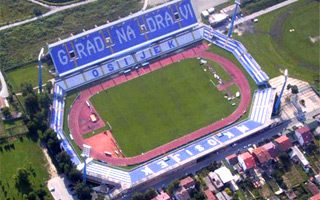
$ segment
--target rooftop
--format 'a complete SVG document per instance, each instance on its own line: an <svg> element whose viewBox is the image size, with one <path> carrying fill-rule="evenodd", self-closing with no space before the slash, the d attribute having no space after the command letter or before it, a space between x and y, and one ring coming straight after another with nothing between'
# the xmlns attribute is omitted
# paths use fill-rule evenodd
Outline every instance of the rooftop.
<svg viewBox="0 0 320 200"><path fill-rule="evenodd" d="M151 200L170 200L170 196L165 192L161 191L160 194L159 194L155 197Z"/></svg>
<svg viewBox="0 0 320 200"><path fill-rule="evenodd" d="M259 147L253 150L254 157L255 156L258 160L261 164L265 163L272 159L272 158L268 151L263 147Z"/></svg>
<svg viewBox="0 0 320 200"><path fill-rule="evenodd" d="M195 185L195 183L193 179L194 178L192 178L189 176L181 180L180 181L180 186L185 188L187 189Z"/></svg>
<svg viewBox="0 0 320 200"><path fill-rule="evenodd" d="M256 163L253 156L248 152L246 152L241 154L237 157L239 157L243 160L245 164L247 169L248 169L252 168L256 166Z"/></svg>
<svg viewBox="0 0 320 200"><path fill-rule="evenodd" d="M223 166L224 167L221 167L218 169L214 171L219 177L223 183L227 183L234 179L234 178L231 172L227 167Z"/></svg>
<svg viewBox="0 0 320 200"><path fill-rule="evenodd" d="M290 140L286 135L283 135L279 137L274 140L280 147L280 149L283 151L287 151L291 146L292 148L292 144Z"/></svg>
<svg viewBox="0 0 320 200"><path fill-rule="evenodd" d="M304 166L310 165L309 164L309 162L297 146L292 146L294 147L291 147L292 152L291 153L291 158L297 156L297 157Z"/></svg>

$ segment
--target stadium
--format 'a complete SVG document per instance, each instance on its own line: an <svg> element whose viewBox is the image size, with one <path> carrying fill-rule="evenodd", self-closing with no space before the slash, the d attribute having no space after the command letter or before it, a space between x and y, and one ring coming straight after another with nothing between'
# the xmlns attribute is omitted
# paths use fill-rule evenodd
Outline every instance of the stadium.
<svg viewBox="0 0 320 200"><path fill-rule="evenodd" d="M271 118L273 113L276 96L275 90L268 85L269 78L241 43L205 25L198 22L190 0L176 0L162 5L95 28L48 45L49 52L57 73L54 88L54 97L50 125L57 134L62 146L71 157L73 162L85 175L90 180L94 182L115 185L118 189L112 194L113 198L157 177L172 173L187 165L192 165L202 158L237 141L270 127L275 124ZM245 75L238 67L229 60L211 52L207 51L210 45L215 45L233 54L259 89L253 92ZM70 108L66 105L66 98L75 91L79 93L73 101ZM128 171L118 166L136 166ZM83 150L84 159L78 151L78 147ZM66 133L64 126L69 130L70 134Z"/></svg>

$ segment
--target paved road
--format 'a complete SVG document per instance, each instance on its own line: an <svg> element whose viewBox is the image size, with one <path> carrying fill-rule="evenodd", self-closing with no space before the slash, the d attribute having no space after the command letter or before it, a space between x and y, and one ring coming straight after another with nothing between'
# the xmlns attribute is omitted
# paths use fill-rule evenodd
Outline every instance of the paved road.
<svg viewBox="0 0 320 200"><path fill-rule="evenodd" d="M265 140L266 139L271 138L276 135L280 132L288 127L289 123L290 122L286 122L274 128L264 132L257 133L241 140L242 141L238 141L236 146L232 147L233 146L228 146L228 147L213 154L205 160L192 166L186 168L180 169L176 172L169 175L168 175L159 182L159 178L156 182L146 184L137 189L139 191L143 191L149 188L153 188L160 189L164 186L165 186L172 182L173 180L178 179L188 174L193 174L203 168L207 166L214 161L219 161L223 160L227 156L231 154L236 153L239 151L244 151L247 147L249 144L253 145ZM130 195L130 193L128 193L126 197L122 199L127 199Z"/></svg>
<svg viewBox="0 0 320 200"><path fill-rule="evenodd" d="M299 1L297 0L289 0L285 1L270 7L260 11L254 13L250 15L244 17L237 20L236 20L234 25L240 24L247 21L254 19L260 16L268 13L278 9L286 6L290 4Z"/></svg>
<svg viewBox="0 0 320 200"><path fill-rule="evenodd" d="M6 82L1 71L0 72L0 77L1 87L0 96L5 98L9 96L9 94Z"/></svg>
<svg viewBox="0 0 320 200"><path fill-rule="evenodd" d="M31 3L37 4L41 6L51 10L56 8L58 6L54 6L48 5L42 2L35 0L26 0L31 2L33 2Z"/></svg>
<svg viewBox="0 0 320 200"><path fill-rule="evenodd" d="M73 196L72 196L71 192L67 187L70 182L63 176L58 176L49 180L47 186L50 191L50 192L55 200L72 200L77 199ZM54 188L54 190L50 190L52 189L50 188Z"/></svg>
<svg viewBox="0 0 320 200"><path fill-rule="evenodd" d="M69 9L83 5L97 1L98 0L86 0L81 2L80 2L64 6L60 7L56 7L55 9L51 10L43 15L38 17L34 17L23 21L17 22L7 25L0 27L0 31L4 30L18 26L32 22L42 18L47 17L56 13Z"/></svg>

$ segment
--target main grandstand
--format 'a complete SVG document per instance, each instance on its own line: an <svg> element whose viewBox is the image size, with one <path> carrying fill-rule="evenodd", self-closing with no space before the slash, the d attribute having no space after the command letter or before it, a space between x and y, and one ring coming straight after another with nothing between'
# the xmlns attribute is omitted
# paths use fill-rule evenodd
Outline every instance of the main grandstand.
<svg viewBox="0 0 320 200"><path fill-rule="evenodd" d="M192 165L200 158L272 125L271 117L276 93L268 84L269 77L261 70L259 65L240 42L234 40L204 24L198 23L190 0L176 0L143 12L140 12L119 20L70 37L48 45L49 51L57 72L54 89L54 98L51 119L51 126L57 133L62 142L62 146L72 158L73 163L77 165L79 170L83 170L84 162L76 153L63 131L63 124L65 101L64 97L70 92L90 87L122 76L125 72L154 67L156 63L168 58L172 61L177 61L189 57L201 57L209 59L213 56L206 51L207 45L200 42L204 41L220 47L233 54L257 85L259 89L254 93L249 116L246 120L234 123L238 118L246 112L251 96L247 90L248 84L244 75L229 61L230 71L237 78L242 95L242 103L236 112L236 118L232 120L228 118L218 122L219 125L205 127L195 134L190 134L181 140L177 140L160 147L151 153L131 158L109 158L103 159L98 156L93 159L86 159L87 167L86 171L89 179L96 182L116 185L119 190L111 195L115 196L157 177L177 170L186 165ZM113 165L138 165L137 167L129 171L113 167ZM108 89L107 83L103 89Z"/></svg>

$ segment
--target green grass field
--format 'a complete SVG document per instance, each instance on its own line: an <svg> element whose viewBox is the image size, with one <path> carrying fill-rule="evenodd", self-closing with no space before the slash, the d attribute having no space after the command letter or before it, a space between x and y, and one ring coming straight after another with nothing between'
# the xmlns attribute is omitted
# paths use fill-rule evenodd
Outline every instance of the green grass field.
<svg viewBox="0 0 320 200"><path fill-rule="evenodd" d="M33 13L33 9L37 9L44 13L48 10L47 9L43 7L25 0L1 0L0 3L0 26L4 25L8 23L12 23L16 21L20 21L29 18L33 17L36 15Z"/></svg>
<svg viewBox="0 0 320 200"><path fill-rule="evenodd" d="M320 59L319 61L320 49L319 42L313 43L310 41L309 36L315 37L320 35L319 2L311 0L302 0L288 6L259 17L259 22L255 24L253 33L246 32L242 37L236 36L247 48L263 69L271 78L280 75L280 69L285 69L286 67L289 71L289 76L307 81L314 85L315 79L319 79L319 73ZM294 29L294 32L290 32L289 29Z"/></svg>
<svg viewBox="0 0 320 200"><path fill-rule="evenodd" d="M35 63L26 66L22 68L20 68L13 70L7 72L6 74L9 82L12 87L13 91L18 92L19 92L21 88L21 84L24 83L28 82L32 84L33 87L38 86L38 71L37 64ZM44 67L42 72L43 82L44 83L50 79L54 78L53 77L49 72L47 67Z"/></svg>
<svg viewBox="0 0 320 200"><path fill-rule="evenodd" d="M217 121L231 114L235 108L231 106L223 96L223 92L219 92L210 81L213 77L208 71L204 72L197 59L189 59L171 65L165 68L143 76L100 93L92 97L91 101L103 119L109 121L112 127L113 134L126 156L132 156L140 154L187 134L213 122ZM219 65L215 64L216 68Z"/></svg>
<svg viewBox="0 0 320 200"><path fill-rule="evenodd" d="M14 182L13 177L16 173L18 168L24 168L28 169L31 167L35 173L29 177L35 188L39 188L41 184L45 184L49 177L48 173L46 168L47 162L38 144L28 139L24 138L21 140L17 140L8 144L14 143L14 148L7 152L4 148L4 144L0 145L2 147L2 151L0 151L0 181L2 186L0 188L0 199L15 199L17 200L24 199L22 195L15 186ZM52 199L51 195L48 193L46 199Z"/></svg>

